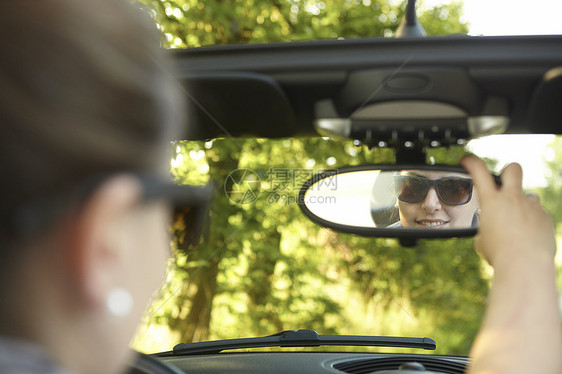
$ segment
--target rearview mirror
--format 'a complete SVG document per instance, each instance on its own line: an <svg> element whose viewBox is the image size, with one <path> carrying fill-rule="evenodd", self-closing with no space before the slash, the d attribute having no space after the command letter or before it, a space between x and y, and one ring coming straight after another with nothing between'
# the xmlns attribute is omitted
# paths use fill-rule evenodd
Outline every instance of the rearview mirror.
<svg viewBox="0 0 562 374"><path fill-rule="evenodd" d="M440 237L471 236L475 234L479 221L480 210L478 196L471 179L465 170L460 167L419 165L407 167L392 165L370 165L328 171L313 177L304 184L299 193L299 204L303 212L314 222L337 231L352 233L366 236L423 238Z"/></svg>

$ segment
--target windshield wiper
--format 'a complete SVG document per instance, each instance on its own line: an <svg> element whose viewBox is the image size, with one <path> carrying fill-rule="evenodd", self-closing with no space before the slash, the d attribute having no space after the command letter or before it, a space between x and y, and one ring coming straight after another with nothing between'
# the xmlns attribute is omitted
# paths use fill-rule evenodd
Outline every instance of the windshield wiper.
<svg viewBox="0 0 562 374"><path fill-rule="evenodd" d="M372 336L340 335L320 335L314 330L291 330L264 337L234 339L189 343L180 343L173 348L173 354L207 354L218 353L224 350L248 348L283 347L314 347L330 345L343 346L368 346L417 348L429 350L435 350L436 344L434 340L426 337L422 338L402 337Z"/></svg>

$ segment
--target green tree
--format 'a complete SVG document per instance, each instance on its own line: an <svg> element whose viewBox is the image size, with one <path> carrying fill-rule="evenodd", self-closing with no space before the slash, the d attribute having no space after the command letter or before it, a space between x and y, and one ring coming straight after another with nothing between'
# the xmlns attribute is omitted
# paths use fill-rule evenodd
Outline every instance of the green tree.
<svg viewBox="0 0 562 374"><path fill-rule="evenodd" d="M555 223L562 223L562 199L559 198L562 196L562 168L559 166L562 165L562 138L557 136L549 146L552 153L552 158L545 161L550 174L546 176L546 187L539 189L542 203L553 217Z"/></svg>
<svg viewBox="0 0 562 374"><path fill-rule="evenodd" d="M179 332L178 340L184 342L237 336L264 335L287 329L310 328L323 333L358 333L377 335L428 335L444 343L442 353L466 353L476 331L484 304L487 282L481 275L480 260L473 252L471 240L423 242L415 249L401 249L396 240L367 238L335 233L317 226L303 216L294 201L299 185L314 172L345 165L392 162L392 151L370 151L365 147L356 147L352 143L315 138L274 140L254 139L221 139L210 142L179 142L175 146L174 163L174 173L177 182L200 183L208 179L215 181L218 189L211 211L210 228L197 249L182 248L180 226L176 236L176 257L170 285L158 303L155 321ZM239 168L250 169L259 176L261 190L257 199L246 204L230 200L224 190L228 174ZM448 161L445 151L432 151L431 156L438 162ZM464 152L461 147L452 150L449 162L455 163ZM361 311L352 313L346 307L351 304L361 305ZM282 177L284 172L292 173L288 180Z"/></svg>
<svg viewBox="0 0 562 374"><path fill-rule="evenodd" d="M180 48L219 44L275 42L379 36L392 36L404 14L403 6L397 3L382 0L242 0L140 0L150 8L164 36L164 46L172 48ZM429 35L456 34L467 34L468 26L462 22L462 1L454 1L450 3L432 8L421 13L420 19Z"/></svg>
<svg viewBox="0 0 562 374"><path fill-rule="evenodd" d="M546 177L546 186L538 188L534 192L538 193L541 199L541 203L551 215L553 219L557 233L561 233L560 228L562 224L562 199L559 198L562 196L562 169L560 166L562 163L562 137L557 136L548 147L551 157L545 161L549 173ZM558 287L562 290L562 263L560 255L560 234L558 237L557 269L558 277Z"/></svg>

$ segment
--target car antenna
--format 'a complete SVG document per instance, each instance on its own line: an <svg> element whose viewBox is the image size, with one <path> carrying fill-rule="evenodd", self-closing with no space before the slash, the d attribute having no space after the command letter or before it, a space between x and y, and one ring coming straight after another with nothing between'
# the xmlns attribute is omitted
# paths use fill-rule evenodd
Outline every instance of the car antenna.
<svg viewBox="0 0 562 374"><path fill-rule="evenodd" d="M408 0L406 5L405 14L404 18L397 29L395 35L396 38L408 38L425 37L426 35L425 31L421 24L417 23L417 17L416 13L415 0Z"/></svg>

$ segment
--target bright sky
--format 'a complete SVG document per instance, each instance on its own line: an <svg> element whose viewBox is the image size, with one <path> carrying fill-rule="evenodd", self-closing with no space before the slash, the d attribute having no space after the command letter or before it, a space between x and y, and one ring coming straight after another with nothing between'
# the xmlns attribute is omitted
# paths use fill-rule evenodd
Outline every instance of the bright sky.
<svg viewBox="0 0 562 374"><path fill-rule="evenodd" d="M550 34L562 34L562 23L559 18L562 16L562 1L558 0L527 0L523 1L517 0L464 0L465 17L470 24L470 35L527 35Z"/></svg>
<svg viewBox="0 0 562 374"><path fill-rule="evenodd" d="M465 17L469 24L469 35L528 35L551 34L562 34L562 23L560 19L562 15L562 0L464 0ZM430 7L437 4L447 3L451 0L418 0L421 6Z"/></svg>
<svg viewBox="0 0 562 374"><path fill-rule="evenodd" d="M470 151L481 157L486 157L495 159L499 161L497 173L508 164L514 162L521 164L523 171L523 181L524 187L531 187L545 185L545 177L547 170L544 160L552 159L554 155L552 149L548 146L554 139L554 135L495 135L469 141L468 147Z"/></svg>

